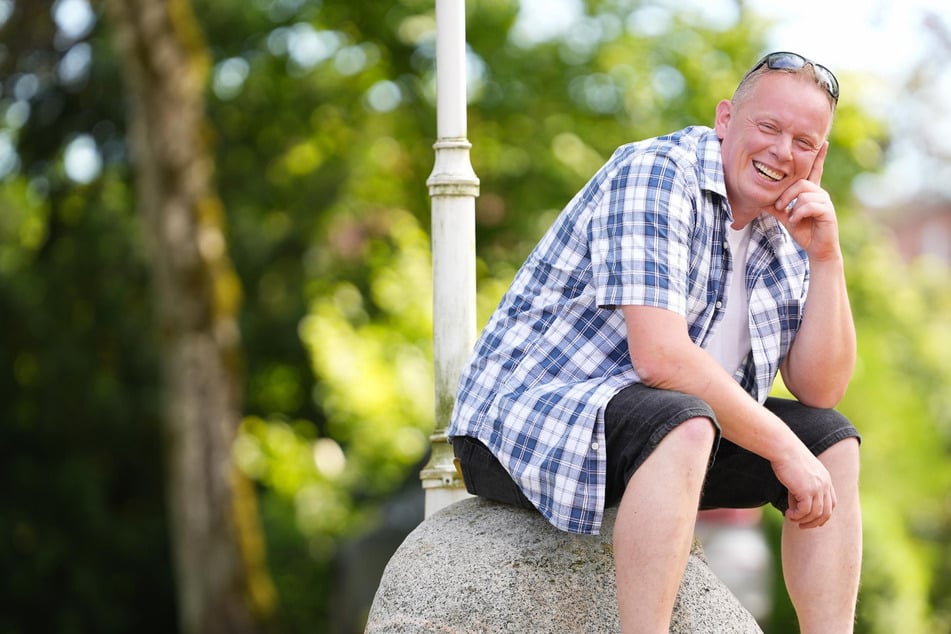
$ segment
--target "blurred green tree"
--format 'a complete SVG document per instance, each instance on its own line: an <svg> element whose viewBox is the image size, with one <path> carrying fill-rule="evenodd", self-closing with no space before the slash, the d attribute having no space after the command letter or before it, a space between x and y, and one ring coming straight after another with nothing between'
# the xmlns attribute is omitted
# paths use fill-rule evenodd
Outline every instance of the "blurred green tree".
<svg viewBox="0 0 951 634"><path fill-rule="evenodd" d="M221 233L244 292L238 320L243 348L243 423L233 449L236 462L257 484L270 564L279 599L275 627L282 632L358 632L366 601L349 602L350 545L380 529L417 521L418 473L432 419L427 177L432 166L434 135L434 14L431 0L360 4L341 0L192 0L211 62L206 108L215 163L214 180L227 221ZM0 613L0 631L175 631L175 598L162 476L160 372L161 331L153 310L142 221L132 213L132 168L125 142L127 101L112 40L91 9L84 29L60 15L85 0L5 2L12 9L2 27L0 150L0 389L3 509L0 590L15 608ZM468 1L470 120L473 165L483 184L477 206L481 324L550 220L618 144L692 124L706 124L762 47L763 23L743 9L734 25L709 25L700 17L647 0L590 0L570 33L534 43L516 37L517 0ZM849 189L856 174L877 168L887 134L848 98L860 78L842 77L844 91L823 183L838 201L861 344L861 364L842 408L865 433L866 566L857 632L948 631L951 578L947 386L948 278L938 267L904 268L878 232L855 210ZM769 632L796 630L781 606ZM55 589L59 610L44 609ZM412 493L388 503L404 484Z"/></svg>
<svg viewBox="0 0 951 634"><path fill-rule="evenodd" d="M131 186L121 135L123 112L111 44L97 39L95 15L81 12L65 31L58 26L50 2L4 2L2 8L0 119L0 416L0 558L1 632L176 631L177 625L164 497L162 441L157 384L157 345L142 243L131 209ZM70 74L60 75L60 66L71 51L77 64Z"/></svg>
<svg viewBox="0 0 951 634"><path fill-rule="evenodd" d="M117 0L104 3L115 37L128 103L128 140L135 176L136 202L150 246L148 254L160 339L167 495L181 630L186 633L250 633L259 631L273 611L274 591L264 564L261 530L254 491L232 460L232 449L241 415L240 335L237 323L242 288L229 258L223 209L212 178L214 163L204 132L208 125L205 102L208 68L207 46L186 0Z"/></svg>

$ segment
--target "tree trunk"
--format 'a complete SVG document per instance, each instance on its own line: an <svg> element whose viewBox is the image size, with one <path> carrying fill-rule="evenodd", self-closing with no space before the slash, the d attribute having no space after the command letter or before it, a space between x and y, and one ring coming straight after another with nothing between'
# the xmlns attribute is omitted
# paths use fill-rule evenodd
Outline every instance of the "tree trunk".
<svg viewBox="0 0 951 634"><path fill-rule="evenodd" d="M165 381L168 468L167 485L174 562L176 567L181 628L183 634L255 633L273 610L274 592L264 562L261 533L253 489L232 464L231 447L240 418L240 341L237 318L241 287L227 254L222 205L213 185L213 157L208 148L204 93L209 64L206 49L188 0L107 0L105 6L115 32L129 103L129 140L136 177L137 203L144 218L159 317Z"/></svg>

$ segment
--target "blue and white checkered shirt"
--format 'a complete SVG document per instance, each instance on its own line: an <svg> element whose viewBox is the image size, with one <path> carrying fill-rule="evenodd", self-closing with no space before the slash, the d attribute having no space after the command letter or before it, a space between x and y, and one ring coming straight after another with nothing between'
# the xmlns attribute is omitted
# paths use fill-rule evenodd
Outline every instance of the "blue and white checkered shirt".
<svg viewBox="0 0 951 634"><path fill-rule="evenodd" d="M604 509L606 459L603 420L603 408L620 389L639 380L630 359L621 305L647 305L673 311L685 317L692 340L701 347L723 314L730 261L723 236L733 216L727 201L719 139L709 127L690 127L670 135L621 146L567 206L524 263L477 342L471 361L463 374L449 430L450 436L468 435L479 439L493 452L541 513L559 529L579 533L598 533ZM777 221L765 213L754 221L745 278L749 296L752 351L734 376L754 398L764 401L801 321L808 284L806 256Z"/></svg>

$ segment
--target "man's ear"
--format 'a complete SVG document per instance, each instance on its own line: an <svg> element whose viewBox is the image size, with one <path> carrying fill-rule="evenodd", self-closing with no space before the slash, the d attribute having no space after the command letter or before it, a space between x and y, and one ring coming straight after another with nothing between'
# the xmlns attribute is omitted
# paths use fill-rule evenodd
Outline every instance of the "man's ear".
<svg viewBox="0 0 951 634"><path fill-rule="evenodd" d="M726 130L732 114L733 105L731 101L724 99L718 103L716 108L715 129L718 137L722 140L725 136Z"/></svg>

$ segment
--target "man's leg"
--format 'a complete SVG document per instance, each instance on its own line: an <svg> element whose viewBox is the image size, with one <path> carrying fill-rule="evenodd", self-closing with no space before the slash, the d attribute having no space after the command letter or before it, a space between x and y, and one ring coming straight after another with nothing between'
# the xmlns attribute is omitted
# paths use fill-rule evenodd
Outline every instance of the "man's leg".
<svg viewBox="0 0 951 634"><path fill-rule="evenodd" d="M848 438L839 442L820 454L819 458L831 473L836 493L837 505L829 521L820 528L800 529L795 523L785 520L783 530L782 549L783 569L788 592L798 615L801 631L805 634L817 633L834 634L853 631L862 555L862 522L858 488L859 466L859 444L855 438Z"/></svg>
<svg viewBox="0 0 951 634"><path fill-rule="evenodd" d="M707 418L697 417L680 424L669 433L631 477L621 499L614 530L614 543L618 602L622 633L668 633L675 600L688 560L699 499L716 433L713 423Z"/></svg>

